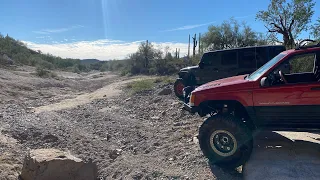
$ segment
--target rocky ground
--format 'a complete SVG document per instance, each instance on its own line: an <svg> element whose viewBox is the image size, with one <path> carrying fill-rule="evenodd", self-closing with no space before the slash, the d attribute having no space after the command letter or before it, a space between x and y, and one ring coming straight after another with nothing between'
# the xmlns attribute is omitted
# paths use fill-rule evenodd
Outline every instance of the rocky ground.
<svg viewBox="0 0 320 180"><path fill-rule="evenodd" d="M13 70L0 69L0 179L12 180L17 178L21 170L24 156L29 149L44 148L56 148L67 151L76 156L86 161L94 161L98 166L100 179L227 179L280 179L291 179L296 177L310 179L319 177L317 171L320 167L319 150L320 134L304 134L276 133L257 135L259 139L255 141L254 153L242 173L242 167L235 170L225 170L208 164L207 159L202 155L195 137L203 119L196 115L193 116L182 110L182 103L172 93L172 84L163 81L156 83L152 89L133 94L130 90L126 88L126 84L136 80L153 79L158 77L122 77L109 73L92 72L87 74L77 74L65 72L57 72L59 78L53 79L35 77L33 67L21 67ZM164 89L171 89L164 95L158 95Z"/></svg>
<svg viewBox="0 0 320 180"><path fill-rule="evenodd" d="M121 77L106 73L102 74L98 73L85 74L81 75L70 73L60 72L58 79L45 79L39 78L32 74L34 69L29 66L13 70L0 69L1 104L0 109L0 179L16 179L20 172L24 156L29 149L52 147L68 151L80 158L97 163L99 170L99 178L104 179L234 179L242 178L239 172L227 172L215 166L209 166L207 160L203 157L198 145L195 141L198 127L203 120L197 116L192 116L182 110L182 103L176 98L172 92L165 95L157 94L164 88L172 88L172 84L158 83L153 89L135 94L124 88L125 84L132 81L151 77Z"/></svg>

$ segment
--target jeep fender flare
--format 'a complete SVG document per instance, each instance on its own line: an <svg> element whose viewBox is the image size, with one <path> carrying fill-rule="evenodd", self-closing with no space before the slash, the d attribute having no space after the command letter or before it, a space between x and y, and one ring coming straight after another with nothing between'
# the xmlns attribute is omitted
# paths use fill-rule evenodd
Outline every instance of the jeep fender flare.
<svg viewBox="0 0 320 180"><path fill-rule="evenodd" d="M231 113L235 116L241 119L244 118L247 124L250 129L256 129L257 124L256 123L255 124L256 120L254 109L244 105L239 101L235 100L209 100L203 102L199 104L199 109L198 113L201 117L206 116L206 115L211 113L210 111L213 109L217 109L222 110L221 113Z"/></svg>

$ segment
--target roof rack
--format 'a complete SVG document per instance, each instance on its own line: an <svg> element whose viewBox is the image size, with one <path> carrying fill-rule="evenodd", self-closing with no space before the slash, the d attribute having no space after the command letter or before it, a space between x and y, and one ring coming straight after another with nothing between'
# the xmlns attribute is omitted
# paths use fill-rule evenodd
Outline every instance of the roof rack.
<svg viewBox="0 0 320 180"><path fill-rule="evenodd" d="M319 42L316 44L311 45L307 46L306 47L306 42L311 42L316 43L316 41L309 39L305 39L303 40L297 44L295 49L297 50L302 49L304 49L316 47L320 47L320 42Z"/></svg>

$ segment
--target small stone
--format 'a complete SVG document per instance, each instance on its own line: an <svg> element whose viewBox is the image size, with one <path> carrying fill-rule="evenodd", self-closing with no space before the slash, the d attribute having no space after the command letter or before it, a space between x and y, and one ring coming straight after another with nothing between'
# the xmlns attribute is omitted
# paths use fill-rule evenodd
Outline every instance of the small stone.
<svg viewBox="0 0 320 180"><path fill-rule="evenodd" d="M174 156L170 158L169 157L169 161L173 161L177 158Z"/></svg>
<svg viewBox="0 0 320 180"><path fill-rule="evenodd" d="M158 116L154 116L150 118L154 120L159 120L161 118Z"/></svg>
<svg viewBox="0 0 320 180"><path fill-rule="evenodd" d="M177 122L172 125L174 126L182 126L184 124L181 122Z"/></svg>
<svg viewBox="0 0 320 180"><path fill-rule="evenodd" d="M117 153L120 155L122 151L122 149L116 149Z"/></svg>
<svg viewBox="0 0 320 180"><path fill-rule="evenodd" d="M153 100L153 103L157 103L161 101L161 98L157 98Z"/></svg>
<svg viewBox="0 0 320 180"><path fill-rule="evenodd" d="M200 143L199 142L198 137L196 136L193 137L193 142L196 144Z"/></svg>
<svg viewBox="0 0 320 180"><path fill-rule="evenodd" d="M103 95L103 97L106 97L108 95Z"/></svg>
<svg viewBox="0 0 320 180"><path fill-rule="evenodd" d="M148 149L144 151L144 154L146 154L150 153L150 150Z"/></svg>
<svg viewBox="0 0 320 180"><path fill-rule="evenodd" d="M117 150L113 150L109 152L109 157L114 160L115 159L120 155L121 155L122 149L115 149Z"/></svg>
<svg viewBox="0 0 320 180"><path fill-rule="evenodd" d="M33 107L27 107L26 110L28 113L32 113L35 112L35 108Z"/></svg>
<svg viewBox="0 0 320 180"><path fill-rule="evenodd" d="M87 114L83 117L87 118L91 116L90 114Z"/></svg>
<svg viewBox="0 0 320 180"><path fill-rule="evenodd" d="M106 139L108 140L111 139L111 136L108 132L106 135Z"/></svg>
<svg viewBox="0 0 320 180"><path fill-rule="evenodd" d="M141 180L143 178L143 174L140 172L136 172L133 176L132 174L132 178L135 180Z"/></svg>
<svg viewBox="0 0 320 180"><path fill-rule="evenodd" d="M168 95L172 93L172 90L169 88L165 88L163 89L157 93L159 94L157 95Z"/></svg>
<svg viewBox="0 0 320 180"><path fill-rule="evenodd" d="M126 102L132 99L130 98L125 99Z"/></svg>
<svg viewBox="0 0 320 180"><path fill-rule="evenodd" d="M173 106L178 105L179 105L179 102L173 102L171 105Z"/></svg>

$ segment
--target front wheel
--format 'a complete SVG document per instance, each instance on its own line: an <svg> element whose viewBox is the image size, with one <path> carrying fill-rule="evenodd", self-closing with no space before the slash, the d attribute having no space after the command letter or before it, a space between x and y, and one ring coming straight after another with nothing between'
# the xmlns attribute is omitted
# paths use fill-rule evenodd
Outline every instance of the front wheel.
<svg viewBox="0 0 320 180"><path fill-rule="evenodd" d="M216 164L222 167L229 168L234 168L244 164L249 158L252 151L253 142L251 132L248 127L241 123L238 119L231 115L214 115L216 116L209 117L202 125L199 130L199 141L200 147L204 155L208 158L211 163Z"/></svg>
<svg viewBox="0 0 320 180"><path fill-rule="evenodd" d="M181 99L183 98L183 88L185 87L183 79L180 78L176 80L174 84L174 91L176 96Z"/></svg>

